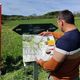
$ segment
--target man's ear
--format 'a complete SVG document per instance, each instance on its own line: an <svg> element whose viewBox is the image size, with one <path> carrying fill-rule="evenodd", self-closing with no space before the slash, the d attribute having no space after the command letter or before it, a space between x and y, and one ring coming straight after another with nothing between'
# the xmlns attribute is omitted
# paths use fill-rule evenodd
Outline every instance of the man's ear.
<svg viewBox="0 0 80 80"><path fill-rule="evenodd" d="M64 20L61 20L61 25L64 26Z"/></svg>

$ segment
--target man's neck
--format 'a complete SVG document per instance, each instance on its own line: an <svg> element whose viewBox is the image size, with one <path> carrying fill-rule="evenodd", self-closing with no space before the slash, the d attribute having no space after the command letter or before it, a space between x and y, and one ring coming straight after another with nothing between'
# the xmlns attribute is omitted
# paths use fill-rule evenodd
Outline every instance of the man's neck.
<svg viewBox="0 0 80 80"><path fill-rule="evenodd" d="M72 31L72 30L76 29L75 25L69 24L68 23L65 27L64 32Z"/></svg>

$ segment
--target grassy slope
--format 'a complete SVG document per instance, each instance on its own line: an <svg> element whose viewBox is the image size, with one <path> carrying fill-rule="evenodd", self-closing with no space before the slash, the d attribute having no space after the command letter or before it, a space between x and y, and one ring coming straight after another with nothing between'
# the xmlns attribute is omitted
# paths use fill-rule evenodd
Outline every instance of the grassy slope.
<svg viewBox="0 0 80 80"><path fill-rule="evenodd" d="M11 55L15 57L20 56L18 55L22 55L22 40L21 36L11 30L19 24L24 24L29 23L27 24L32 23L51 23L56 24L56 20L54 19L33 19L31 20L20 20L10 21L4 22L3 26L2 27L2 54L4 59L5 59L7 55ZM20 71L16 71L9 73L7 73L3 78L3 80L16 80L13 78L16 78L14 77L19 75L17 74L24 75L22 74L18 73L22 71L23 70L18 70ZM77 25L80 31L80 20L76 20L76 27ZM39 78L43 77L42 78L44 77L44 72L40 73L41 77ZM23 80L21 79L16 79L19 80ZM45 80L45 79L41 79L44 80ZM11 79L12 77L13 79ZM2 80L1 78L0 80ZM45 75L46 77L46 74Z"/></svg>

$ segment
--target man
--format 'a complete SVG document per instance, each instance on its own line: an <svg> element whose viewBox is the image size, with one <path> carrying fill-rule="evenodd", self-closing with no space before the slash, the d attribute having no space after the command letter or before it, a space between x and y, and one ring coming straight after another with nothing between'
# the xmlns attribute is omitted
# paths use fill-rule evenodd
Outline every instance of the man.
<svg viewBox="0 0 80 80"><path fill-rule="evenodd" d="M80 33L78 29L76 27L74 21L74 17L72 13L73 12L71 12L68 10L62 10L64 11L60 11L59 13L57 22L60 29L64 34L60 36L62 37L59 36L59 38L56 42L55 47L54 54L51 59L47 61L43 61L42 59L38 60L37 59L37 63L41 65L44 69L45 70L50 71L50 77L48 78L53 78L50 80L79 80L79 72L80 56ZM41 35L50 35L48 34L52 35L51 34L55 36L53 32L42 32Z"/></svg>

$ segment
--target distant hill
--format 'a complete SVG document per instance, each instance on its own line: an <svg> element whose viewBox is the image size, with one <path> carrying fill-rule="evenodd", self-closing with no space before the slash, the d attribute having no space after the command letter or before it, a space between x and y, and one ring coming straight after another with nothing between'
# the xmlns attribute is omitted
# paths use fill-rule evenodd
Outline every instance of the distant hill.
<svg viewBox="0 0 80 80"><path fill-rule="evenodd" d="M56 12L49 12L43 15L44 16L51 17L49 16L53 17L56 17L58 15L59 11L54 11Z"/></svg>
<svg viewBox="0 0 80 80"><path fill-rule="evenodd" d="M55 11L53 12L49 12L43 15L39 16L33 14L29 16L16 15L4 15L3 13L2 18L4 20L24 20L29 19L40 18L38 19L45 18L56 18L58 14L59 11ZM74 13L75 17L80 17L80 13Z"/></svg>
<svg viewBox="0 0 80 80"><path fill-rule="evenodd" d="M4 15L3 13L2 18L4 20L12 20L19 19L23 19L27 17L25 15L25 17L21 15Z"/></svg>

